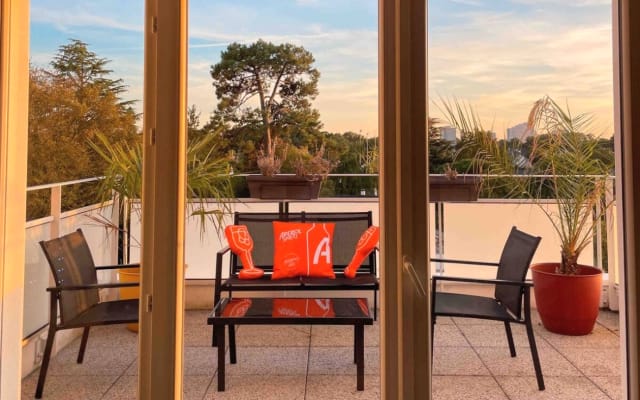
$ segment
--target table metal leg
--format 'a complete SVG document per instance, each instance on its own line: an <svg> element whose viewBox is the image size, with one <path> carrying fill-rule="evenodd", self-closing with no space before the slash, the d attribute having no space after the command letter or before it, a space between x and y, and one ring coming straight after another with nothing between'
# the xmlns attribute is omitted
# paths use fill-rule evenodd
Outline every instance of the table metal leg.
<svg viewBox="0 0 640 400"><path fill-rule="evenodd" d="M357 374L357 391L364 391L364 325L358 323L355 327L356 356Z"/></svg>
<svg viewBox="0 0 640 400"><path fill-rule="evenodd" d="M236 350L235 329L235 325L229 325L229 336L230 358L230 363L232 364L236 364L237 360L236 355Z"/></svg>
<svg viewBox="0 0 640 400"><path fill-rule="evenodd" d="M224 325L216 327L215 331L216 335L217 346L218 356L218 391L225 391L225 332Z"/></svg>

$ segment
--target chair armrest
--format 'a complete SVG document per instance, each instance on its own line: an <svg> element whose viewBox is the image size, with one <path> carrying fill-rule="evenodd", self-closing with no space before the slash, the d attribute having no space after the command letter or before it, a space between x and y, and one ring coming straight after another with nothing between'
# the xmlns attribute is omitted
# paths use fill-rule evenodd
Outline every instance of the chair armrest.
<svg viewBox="0 0 640 400"><path fill-rule="evenodd" d="M430 262L435 262L449 263L458 264L476 265L485 266L495 266L495 267L499 266L499 263L495 262L472 261L464 260L445 259L437 258L430 258Z"/></svg>
<svg viewBox="0 0 640 400"><path fill-rule="evenodd" d="M112 265L102 266L96 266L95 269L98 270L105 270L118 269L139 268L141 264L137 263L133 263L131 264Z"/></svg>
<svg viewBox="0 0 640 400"><path fill-rule="evenodd" d="M136 281L131 283L110 283L100 284L80 285L58 286L54 287L50 287L45 290L51 292L72 291L77 290L98 289L107 288L130 287L135 287L140 285Z"/></svg>
<svg viewBox="0 0 640 400"><path fill-rule="evenodd" d="M533 287L533 283L529 281L518 281L495 279L481 279L471 278L455 277L437 276L433 276L432 278L434 282L441 281L464 282L471 283L486 284L507 285L512 286L529 287Z"/></svg>

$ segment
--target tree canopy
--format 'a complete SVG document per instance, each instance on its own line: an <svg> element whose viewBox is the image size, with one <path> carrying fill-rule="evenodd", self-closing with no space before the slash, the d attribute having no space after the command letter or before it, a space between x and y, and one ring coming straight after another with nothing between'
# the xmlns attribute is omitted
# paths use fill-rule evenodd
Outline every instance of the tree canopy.
<svg viewBox="0 0 640 400"><path fill-rule="evenodd" d="M320 116L317 110L312 108L311 102L318 93L317 85L320 73L313 65L314 59L311 53L302 47L287 43L278 45L261 40L248 45L232 43L222 52L220 61L211 67L211 75L218 101L217 108L209 124L210 130L223 125L225 138L236 153L245 168L255 168L255 150L263 149L267 155L274 155L277 136L284 142L300 146L318 133L321 127Z"/></svg>
<svg viewBox="0 0 640 400"><path fill-rule="evenodd" d="M30 66L29 111L28 186L73 180L101 175L106 164L91 148L88 142L98 134L104 135L109 141L131 143L140 140L136 125L137 116L130 103L120 97L127 89L121 79L111 79L112 72L105 67L110 62L89 50L87 43L72 39L69 43L61 46L51 63L51 69ZM89 195L93 188L84 187L65 190L63 201L65 207L73 207L96 196ZM47 212L46 195L30 195L29 217L35 217Z"/></svg>

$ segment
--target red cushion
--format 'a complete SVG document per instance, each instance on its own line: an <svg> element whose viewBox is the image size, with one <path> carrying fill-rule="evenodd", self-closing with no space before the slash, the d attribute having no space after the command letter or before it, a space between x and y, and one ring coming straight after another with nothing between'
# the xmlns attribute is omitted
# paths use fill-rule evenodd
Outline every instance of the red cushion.
<svg viewBox="0 0 640 400"><path fill-rule="evenodd" d="M252 258L251 252L253 248L253 241L245 225L230 225L225 228L225 233L230 249L240 258L243 268L239 273L239 278L244 279L258 279L264 275L264 270L255 267Z"/></svg>
<svg viewBox="0 0 640 400"><path fill-rule="evenodd" d="M378 243L380 234L378 226L370 226L361 236L356 246L354 255L348 266L345 268L344 273L345 277L350 278L355 278L357 270L366 257L374 250Z"/></svg>
<svg viewBox="0 0 640 400"><path fill-rule="evenodd" d="M333 257L332 252L333 234L335 223L306 223L273 221L274 235L274 258L272 279L292 278L300 276L313 277L336 278L333 269Z"/></svg>

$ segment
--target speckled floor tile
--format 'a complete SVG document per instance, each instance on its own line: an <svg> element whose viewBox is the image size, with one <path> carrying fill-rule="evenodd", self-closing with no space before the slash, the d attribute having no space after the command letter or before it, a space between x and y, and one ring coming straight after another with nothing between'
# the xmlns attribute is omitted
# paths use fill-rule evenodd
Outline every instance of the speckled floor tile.
<svg viewBox="0 0 640 400"><path fill-rule="evenodd" d="M555 334L546 330L541 330L537 333L552 345L558 348L562 348L566 347L573 348L618 348L620 344L620 337L600 325L596 324L592 333L581 336L571 336Z"/></svg>
<svg viewBox="0 0 640 400"><path fill-rule="evenodd" d="M284 349L280 347L237 347L237 364L229 364L229 359L227 354L226 363L226 375L258 375L262 374L267 375L306 375L309 348L295 347Z"/></svg>
<svg viewBox="0 0 640 400"><path fill-rule="evenodd" d="M445 325L454 324L454 322L452 318L451 317L447 317L439 316L441 317L437 317L436 323L436 327L438 325Z"/></svg>
<svg viewBox="0 0 640 400"><path fill-rule="evenodd" d="M326 325L316 325L311 327L311 346L315 347L319 346L324 347L334 346L338 347L349 346L353 346L354 340L354 326ZM377 323L369 326L365 326L364 331L365 347L379 347L379 326Z"/></svg>
<svg viewBox="0 0 640 400"><path fill-rule="evenodd" d="M472 346L487 347L504 347L508 348L508 343L505 328L502 322L491 321L493 324L479 325L459 325L459 328L463 335L468 339ZM517 324L511 324L512 334L516 348L525 347L529 348L528 336L527 338L525 326ZM546 344L545 340L534 332L536 343L539 346Z"/></svg>
<svg viewBox="0 0 640 400"><path fill-rule="evenodd" d="M217 371L217 348L209 347L186 347L184 350L184 376L211 376ZM227 355L227 361L228 359L228 353Z"/></svg>
<svg viewBox="0 0 640 400"><path fill-rule="evenodd" d="M508 398L497 383L493 377L487 376L433 376L432 381L432 400L458 400L462 399L485 400L508 400Z"/></svg>
<svg viewBox="0 0 640 400"><path fill-rule="evenodd" d="M598 349L584 348L561 348L559 350L564 356L587 376L620 376L622 372L621 367L620 351L616 348L602 348Z"/></svg>
<svg viewBox="0 0 640 400"><path fill-rule="evenodd" d="M236 342L237 346L248 347L260 347L264 346L271 347L308 347L310 339L310 326L306 325L243 325L236 328Z"/></svg>
<svg viewBox="0 0 640 400"><path fill-rule="evenodd" d="M516 357L511 357L507 348L489 347L478 347L476 350L484 364L488 367L492 374L503 376L535 376L535 372L531 355L529 348L525 348L518 352ZM581 373L566 359L557 351L549 347L538 349L543 376L581 376Z"/></svg>
<svg viewBox="0 0 640 400"><path fill-rule="evenodd" d="M101 399L103 395L114 383L118 377L116 376L93 376L89 375L81 376L54 376L48 375L46 379L43 394L43 400L96 400ZM27 378L22 381L22 386L21 391L23 400L32 400L34 397L38 377L37 373L33 373Z"/></svg>
<svg viewBox="0 0 640 400"><path fill-rule="evenodd" d="M184 330L184 342L185 346L210 346L212 338L212 326L207 324L207 317L211 311L205 310L190 310L185 313Z"/></svg>
<svg viewBox="0 0 640 400"><path fill-rule="evenodd" d="M434 342L434 346L461 347L468 347L471 345L469 343L462 334L460 328L453 324L441 324L439 323L435 325Z"/></svg>
<svg viewBox="0 0 640 400"><path fill-rule="evenodd" d="M306 377L302 375L289 376L283 375L276 376L272 375L226 375L226 379L225 392L217 392L217 379L215 377L204 398L206 400L305 400L305 385Z"/></svg>
<svg viewBox="0 0 640 400"><path fill-rule="evenodd" d="M592 381L610 397L615 400L622 400L623 398L622 381L620 376L591 376L588 378Z"/></svg>
<svg viewBox="0 0 640 400"><path fill-rule="evenodd" d="M606 394L586 378L582 377L545 377L545 385L546 389L543 392L538 390L536 380L528 377L514 377L498 376L496 379L511 400L583 400L587 399L592 400L610 400Z"/></svg>
<svg viewBox="0 0 640 400"><path fill-rule="evenodd" d="M620 314L617 312L602 310L601 309L597 321L597 322L606 328L617 333L619 332L620 318Z"/></svg>
<svg viewBox="0 0 640 400"><path fill-rule="evenodd" d="M489 372L471 347L434 347L433 375L468 375L472 376L481 375L489 375Z"/></svg>
<svg viewBox="0 0 640 400"><path fill-rule="evenodd" d="M317 375L310 375L307 380L306 393L305 400L373 400L380 399L380 380L378 376L374 375L372 376L366 375L364 382L364 390L359 392L356 388L356 376L339 376Z"/></svg>
<svg viewBox="0 0 640 400"><path fill-rule="evenodd" d="M356 365L354 362L354 355L353 346L348 347L311 347L309 357L309 367L308 371L309 375L356 375ZM364 352L365 365L364 369L365 375L378 375L380 370L379 359L379 349L375 347L365 347Z"/></svg>
<svg viewBox="0 0 640 400"><path fill-rule="evenodd" d="M55 357L51 359L48 371L48 376L63 375L71 375L75 376L92 375L119 375L135 361L137 350L128 346L113 346L108 347L100 346L92 346L91 340L89 340L82 365L76 362L79 346L79 340L76 340L68 346L61 350Z"/></svg>

